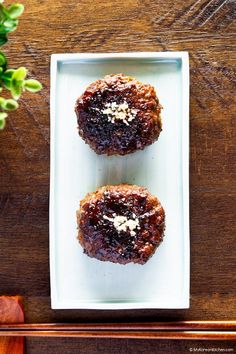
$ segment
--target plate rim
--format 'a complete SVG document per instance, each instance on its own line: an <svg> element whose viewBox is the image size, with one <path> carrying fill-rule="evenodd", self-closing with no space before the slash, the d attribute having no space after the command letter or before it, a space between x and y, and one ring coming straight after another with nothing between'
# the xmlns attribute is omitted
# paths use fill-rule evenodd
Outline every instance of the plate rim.
<svg viewBox="0 0 236 354"><path fill-rule="evenodd" d="M190 236L189 203L189 90L190 79L189 70L189 55L187 51L168 51L166 52L128 52L106 53L63 53L51 54L50 69L50 181L49 204L49 257L50 279L50 287L51 309L73 309L108 310L156 309L187 309L190 305ZM148 59L166 59L181 60L182 100L182 137L181 141L182 157L183 206L183 236L184 258L184 283L183 296L178 305L172 306L154 302L81 302L75 306L71 306L66 299L62 301L58 297L56 280L55 251L56 246L55 237L55 220L54 216L55 188L55 143L56 103L57 71L59 62L66 61L70 62L82 60L99 59L124 59L128 58L135 59L139 58Z"/></svg>

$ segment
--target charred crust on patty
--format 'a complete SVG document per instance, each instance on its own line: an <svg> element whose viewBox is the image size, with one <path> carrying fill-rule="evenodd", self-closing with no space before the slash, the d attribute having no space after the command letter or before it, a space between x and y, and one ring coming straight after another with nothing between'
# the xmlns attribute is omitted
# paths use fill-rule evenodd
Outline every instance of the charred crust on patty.
<svg viewBox="0 0 236 354"><path fill-rule="evenodd" d="M162 129L162 124L160 115L162 107L160 104L154 88L148 84L144 84L134 78L120 74L112 74L106 76L102 79L96 81L87 87L85 91L76 101L75 111L77 116L78 130L79 134L82 138L97 154L118 155L124 155L139 150L143 149L157 140Z"/></svg>
<svg viewBox="0 0 236 354"><path fill-rule="evenodd" d="M92 193L87 194L80 204L80 208L77 212L78 236L79 242L84 249L84 253L93 258L103 261L109 261L115 263L126 264L131 262L135 263L144 264L153 255L163 239L163 235L165 227L165 212L158 199L154 196L150 194L146 188L134 185L123 184L115 186L105 186Z"/></svg>

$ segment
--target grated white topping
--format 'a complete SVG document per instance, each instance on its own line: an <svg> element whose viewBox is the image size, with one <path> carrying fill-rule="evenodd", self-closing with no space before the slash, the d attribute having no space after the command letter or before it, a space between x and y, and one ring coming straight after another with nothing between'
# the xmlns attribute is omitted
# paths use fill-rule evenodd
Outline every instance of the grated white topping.
<svg viewBox="0 0 236 354"><path fill-rule="evenodd" d="M127 231L127 228L130 232L130 235L133 236L137 235L136 234L134 230L136 229L140 229L140 226L138 218L130 219L129 219L125 216L118 216L120 215L113 214L114 217L108 217L105 215L102 217L106 220L107 220L111 221L118 232L123 231Z"/></svg>
<svg viewBox="0 0 236 354"><path fill-rule="evenodd" d="M117 121L119 120L123 121L126 125L129 125L129 122L133 121L136 117L137 111L136 109L129 108L128 104L125 100L123 103L119 104L115 102L109 102L105 104L105 109L102 110L102 113L106 114L108 117L108 121L114 124L117 119Z"/></svg>

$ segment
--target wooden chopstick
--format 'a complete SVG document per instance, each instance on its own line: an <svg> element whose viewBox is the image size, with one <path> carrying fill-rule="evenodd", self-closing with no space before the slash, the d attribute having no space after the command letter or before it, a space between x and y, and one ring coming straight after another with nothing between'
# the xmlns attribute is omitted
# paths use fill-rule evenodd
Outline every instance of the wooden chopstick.
<svg viewBox="0 0 236 354"><path fill-rule="evenodd" d="M95 323L60 324L56 323L22 324L4 324L0 325L0 336L24 336L47 337L73 337L96 338L125 338L148 339L160 339L213 340L231 340L236 339L236 321L178 321L176 322L167 322L123 323Z"/></svg>

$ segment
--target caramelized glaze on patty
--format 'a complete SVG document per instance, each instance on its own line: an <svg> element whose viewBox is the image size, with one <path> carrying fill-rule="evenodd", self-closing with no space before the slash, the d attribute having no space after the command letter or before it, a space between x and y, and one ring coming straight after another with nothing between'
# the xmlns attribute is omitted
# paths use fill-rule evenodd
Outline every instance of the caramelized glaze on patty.
<svg viewBox="0 0 236 354"><path fill-rule="evenodd" d="M133 185L122 184L114 186L105 186L100 188L96 191L88 194L80 203L80 208L77 212L78 234L79 241L84 250L87 255L102 261L108 261L116 263L125 264L130 262L144 264L152 256L162 240L165 226L165 215L164 210L157 198L151 195L146 188Z"/></svg>
<svg viewBox="0 0 236 354"><path fill-rule="evenodd" d="M77 117L79 136L98 154L117 155L124 155L142 149L151 144L158 139L162 126L160 114L162 108L156 95L155 90L151 85L142 83L131 77L120 74L105 76L103 80L98 80L91 84L81 96L77 99L75 109Z"/></svg>

